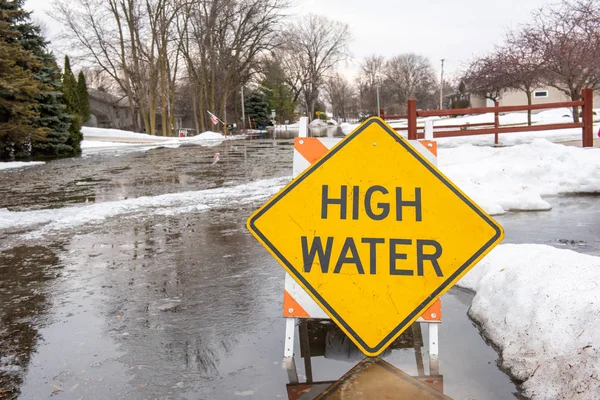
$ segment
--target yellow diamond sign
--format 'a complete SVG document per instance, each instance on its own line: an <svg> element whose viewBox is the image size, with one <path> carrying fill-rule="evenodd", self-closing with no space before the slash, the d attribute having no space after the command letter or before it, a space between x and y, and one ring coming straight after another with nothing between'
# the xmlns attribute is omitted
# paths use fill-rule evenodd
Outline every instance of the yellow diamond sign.
<svg viewBox="0 0 600 400"><path fill-rule="evenodd" d="M372 356L379 354L429 307L497 244L503 239L503 229L403 138L379 118L371 118L342 140L323 157L291 182L250 217L247 226L252 233L365 354Z"/></svg>

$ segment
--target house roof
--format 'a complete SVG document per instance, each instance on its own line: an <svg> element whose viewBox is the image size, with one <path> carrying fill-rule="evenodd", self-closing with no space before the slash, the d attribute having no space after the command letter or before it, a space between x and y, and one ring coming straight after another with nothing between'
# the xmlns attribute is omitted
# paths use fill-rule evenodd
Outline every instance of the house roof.
<svg viewBox="0 0 600 400"><path fill-rule="evenodd" d="M128 100L126 96L116 96L105 91L92 88L88 88L88 93L89 97L98 101L110 104L114 106L119 107L129 108Z"/></svg>

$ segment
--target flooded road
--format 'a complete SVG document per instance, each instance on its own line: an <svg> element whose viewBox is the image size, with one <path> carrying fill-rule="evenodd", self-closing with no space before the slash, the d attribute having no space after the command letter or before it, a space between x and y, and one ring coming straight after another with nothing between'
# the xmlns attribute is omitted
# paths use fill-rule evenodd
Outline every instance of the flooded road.
<svg viewBox="0 0 600 400"><path fill-rule="evenodd" d="M288 373L282 367L284 328L281 312L284 271L243 227L249 214L292 178L293 140L279 139L229 141L212 148L189 146L177 148L122 149L91 153L77 159L60 160L30 169L0 172L0 386L0 399L89 399L264 399L287 398ZM459 399L515 399L516 387L497 366L497 353L481 339L478 329L466 316L472 295L455 289L443 298L444 321L440 328L440 371L445 395ZM574 197L552 199L555 208L552 212L510 214L497 218L506 228L507 242L547 243L597 255L598 197ZM312 357L312 375L315 381L336 381L360 360L360 355L346 352L344 357ZM399 348L387 353L384 360L412 376L420 373L414 348ZM297 340L296 349L299 378L307 376ZM220 162L211 166L215 153L220 152ZM427 329L423 329L422 342L427 343Z"/></svg>

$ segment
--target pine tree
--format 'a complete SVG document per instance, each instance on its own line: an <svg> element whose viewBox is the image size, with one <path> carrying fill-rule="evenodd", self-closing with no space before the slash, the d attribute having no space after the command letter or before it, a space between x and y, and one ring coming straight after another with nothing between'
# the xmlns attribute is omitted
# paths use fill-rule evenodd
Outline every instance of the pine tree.
<svg viewBox="0 0 600 400"><path fill-rule="evenodd" d="M82 70L80 71L78 76L77 85L77 92L79 103L79 109L82 120L84 122L88 121L91 115L88 91L86 82L85 77Z"/></svg>
<svg viewBox="0 0 600 400"><path fill-rule="evenodd" d="M36 99L39 105L39 117L34 119L35 124L48 130L45 140L32 140L32 156L63 156L75 154L74 148L67 143L69 138L69 128L73 118L67 111L62 97L62 85L60 72L54 56L47 48L48 42L43 38L40 27L26 21L17 26L22 35L21 45L35 55L41 63L41 68L33 69L35 78L46 87Z"/></svg>
<svg viewBox="0 0 600 400"><path fill-rule="evenodd" d="M257 90L249 92L245 97L245 109L247 117L251 120L254 127L266 126L270 125L270 121L268 104L265 102L263 93Z"/></svg>
<svg viewBox="0 0 600 400"><path fill-rule="evenodd" d="M22 0L16 0L11 2L1 1L0 6L0 159L5 159L28 156L32 141L41 140L45 137L48 129L35 124L35 120L39 115L39 105L36 98L47 88L36 79L32 69L41 68L42 64L32 52L25 49L21 43L27 39L19 29L21 23L27 19L29 15L22 8Z"/></svg>
<svg viewBox="0 0 600 400"><path fill-rule="evenodd" d="M294 111L297 105L293 100L294 96L291 87L285 82L285 73L279 62L274 59L268 59L263 62L263 71L264 77L260 83L260 90L264 95L264 99L270 109L276 110L277 119L281 122L294 119Z"/></svg>
<svg viewBox="0 0 600 400"><path fill-rule="evenodd" d="M69 129L75 117L69 114L63 98L61 76L53 56L36 75L38 80L50 87L50 90L46 90L37 98L40 105L40 114L37 122L39 125L48 129L46 140L34 142L32 148L32 155L38 156L42 155L47 156L60 156L71 155L75 153L74 148L69 143Z"/></svg>
<svg viewBox="0 0 600 400"><path fill-rule="evenodd" d="M66 143L73 148L75 152L79 153L81 152L81 148L80 144L83 139L83 135L81 131L82 122L79 98L77 88L77 82L71 69L69 57L65 55L65 61L62 86L65 103L67 112L73 116L69 130L69 138Z"/></svg>

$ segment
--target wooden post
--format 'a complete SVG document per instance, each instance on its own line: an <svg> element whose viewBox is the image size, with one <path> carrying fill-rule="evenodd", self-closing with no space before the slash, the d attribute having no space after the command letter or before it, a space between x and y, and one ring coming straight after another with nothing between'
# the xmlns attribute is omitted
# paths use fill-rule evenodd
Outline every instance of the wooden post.
<svg viewBox="0 0 600 400"><path fill-rule="evenodd" d="M495 128L494 137L495 145L499 145L499 135L498 131L499 125L499 116L498 112L499 102L495 100L494 105L494 130Z"/></svg>
<svg viewBox="0 0 600 400"><path fill-rule="evenodd" d="M409 99L407 107L408 119L408 140L417 140L417 123L416 118L417 120L416 99Z"/></svg>
<svg viewBox="0 0 600 400"><path fill-rule="evenodd" d="M380 118L385 120L385 111L382 107L380 110Z"/></svg>
<svg viewBox="0 0 600 400"><path fill-rule="evenodd" d="M593 89L589 88L583 88L582 91L582 98L584 102L582 109L583 126L582 131L582 147L593 147Z"/></svg>

